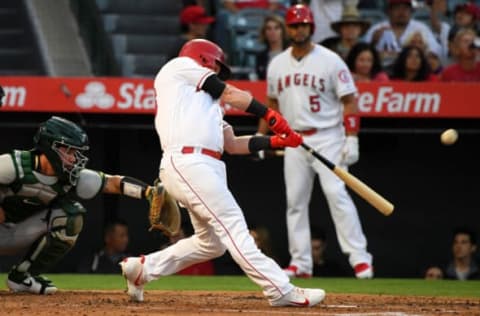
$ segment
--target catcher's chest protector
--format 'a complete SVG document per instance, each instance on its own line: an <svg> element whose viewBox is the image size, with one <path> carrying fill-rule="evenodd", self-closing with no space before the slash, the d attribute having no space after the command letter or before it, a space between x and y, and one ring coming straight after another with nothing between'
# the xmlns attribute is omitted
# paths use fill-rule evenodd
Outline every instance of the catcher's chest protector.
<svg viewBox="0 0 480 316"><path fill-rule="evenodd" d="M65 186L55 181L53 177L47 177L33 171L34 162L35 156L29 151L14 150L11 155L15 169L16 179L13 183L5 187L0 187L0 202L6 214L7 221L18 222L47 207L57 198L65 195L72 188L69 185Z"/></svg>

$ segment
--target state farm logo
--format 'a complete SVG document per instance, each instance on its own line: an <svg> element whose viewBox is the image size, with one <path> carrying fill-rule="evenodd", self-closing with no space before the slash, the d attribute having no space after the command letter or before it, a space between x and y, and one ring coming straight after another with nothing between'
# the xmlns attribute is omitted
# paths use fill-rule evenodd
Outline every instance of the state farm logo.
<svg viewBox="0 0 480 316"><path fill-rule="evenodd" d="M358 100L358 106L361 113L377 113L400 114L406 113L411 114L436 114L440 112L440 106L442 102L440 93L404 92L399 92L395 91L393 86L385 86L379 88L376 94L369 92L364 92L359 95Z"/></svg>
<svg viewBox="0 0 480 316"><path fill-rule="evenodd" d="M3 98L3 103L4 107L9 107L13 108L18 107L24 107L26 102L27 96L27 90L25 86L3 86L4 91L5 95Z"/></svg>
<svg viewBox="0 0 480 316"><path fill-rule="evenodd" d="M89 109L94 108L105 109L116 108L122 110L136 109L149 110L155 109L156 105L155 98L155 92L153 88L146 88L143 83L124 82L118 87L106 86L103 82L93 81L86 84L84 92L79 94L75 99L75 102L77 106L83 109ZM111 94L107 93L107 87ZM111 91L115 89L119 91Z"/></svg>
<svg viewBox="0 0 480 316"><path fill-rule="evenodd" d="M75 102L80 108L87 109L91 108L96 106L102 109L107 109L113 106L115 101L114 97L106 92L106 88L104 84L100 82L89 82L85 88L85 92L80 94L76 96Z"/></svg>

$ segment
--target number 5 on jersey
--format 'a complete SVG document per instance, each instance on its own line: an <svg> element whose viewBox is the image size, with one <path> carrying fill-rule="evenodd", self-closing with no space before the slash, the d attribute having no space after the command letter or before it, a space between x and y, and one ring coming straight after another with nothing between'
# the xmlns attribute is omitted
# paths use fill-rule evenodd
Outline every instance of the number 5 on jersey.
<svg viewBox="0 0 480 316"><path fill-rule="evenodd" d="M321 108L319 99L319 95L311 95L313 96L309 96L310 106L310 110L315 113L315 112L319 112Z"/></svg>

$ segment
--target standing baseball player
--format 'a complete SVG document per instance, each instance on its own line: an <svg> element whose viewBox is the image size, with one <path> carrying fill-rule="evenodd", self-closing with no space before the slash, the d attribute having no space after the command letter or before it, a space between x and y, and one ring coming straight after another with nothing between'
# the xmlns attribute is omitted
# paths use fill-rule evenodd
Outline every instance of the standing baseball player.
<svg viewBox="0 0 480 316"><path fill-rule="evenodd" d="M156 76L154 85L157 97L157 109L155 125L164 152L160 166L160 177L167 191L188 210L195 232L191 237L184 239L165 249L145 256L127 258L121 265L127 281L128 293L134 301L143 301L143 284L166 275L170 275L191 265L218 257L228 250L236 262L251 279L260 286L272 306L314 306L324 299L325 293L322 289L303 289L293 286L286 275L278 265L259 250L249 232L242 211L229 190L227 184L225 165L220 159L224 150L232 154L245 154L271 148L298 147L302 141L302 137L291 130L288 124L278 112L268 109L257 101L248 93L225 83L230 71L224 62L224 53L217 45L207 40L196 39L188 42L182 47L178 57L165 64ZM225 122L219 102L224 102L234 107L264 118L269 122L269 127L276 135L271 137L261 136L235 136L232 127Z"/></svg>
<svg viewBox="0 0 480 316"><path fill-rule="evenodd" d="M16 150L0 155L0 255L10 255L28 249L24 258L12 268L7 277L7 287L14 292L27 292L37 294L54 294L58 288L49 280L39 275L50 270L74 245L81 231L86 210L77 200L82 199L92 199L100 193L122 194L138 199L147 197L152 188L139 180L127 176L109 175L85 168L88 159L86 155L89 145L87 134L75 123L60 117L54 116L41 124L34 138L35 149L29 150Z"/></svg>
<svg viewBox="0 0 480 316"><path fill-rule="evenodd" d="M302 135L305 142L334 163L345 168L359 160L358 140L359 122L355 95L357 91L348 68L337 54L311 41L311 36L315 27L310 9L304 5L296 5L289 8L286 14L287 32L291 40L291 46L273 59L267 70L268 108L279 111L294 129ZM315 174L319 176L321 186L326 197L342 251L349 256L349 261L355 272L357 278L373 278L372 257L367 251L367 242L362 230L356 208L342 181L326 167L301 148L286 148L284 159L284 174L286 186L287 206L287 222L289 249L291 256L290 264L285 270L290 277L312 277L312 260L310 242L309 205ZM268 131L265 121L260 121L259 132L264 134Z"/></svg>

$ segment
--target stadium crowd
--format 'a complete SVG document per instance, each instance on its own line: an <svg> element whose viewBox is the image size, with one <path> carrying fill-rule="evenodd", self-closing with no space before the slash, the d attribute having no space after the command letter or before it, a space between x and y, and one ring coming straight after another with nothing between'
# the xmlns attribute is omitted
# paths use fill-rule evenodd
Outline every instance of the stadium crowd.
<svg viewBox="0 0 480 316"><path fill-rule="evenodd" d="M480 66L478 59L480 48L479 27L480 7L476 1L444 0L399 0L377 1L347 0L341 1L321 0L299 1L271 0L222 0L220 1L189 1L181 15L183 28L201 24L208 24L211 28L211 32L204 32L198 37L205 37L218 43L229 56L229 62L234 65L238 79L264 79L266 66L271 59L288 46L283 19L285 9L294 4L305 3L309 5L314 17L316 28L312 37L314 41L335 51L347 62L356 79L363 81L383 81L390 80L413 81L480 81ZM190 19L191 23L186 25L184 14L193 12L196 7L198 17ZM238 27L239 23L248 23L249 27ZM259 22L258 16L263 17L263 21Z"/></svg>

